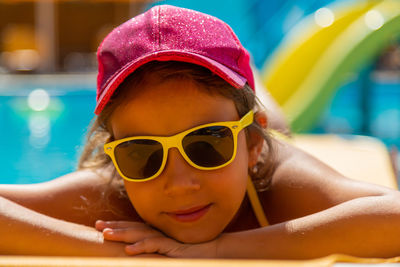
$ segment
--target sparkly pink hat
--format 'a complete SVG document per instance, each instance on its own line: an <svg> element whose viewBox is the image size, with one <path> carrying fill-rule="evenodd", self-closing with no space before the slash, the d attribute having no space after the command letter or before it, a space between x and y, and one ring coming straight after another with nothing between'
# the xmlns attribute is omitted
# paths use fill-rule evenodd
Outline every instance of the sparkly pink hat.
<svg viewBox="0 0 400 267"><path fill-rule="evenodd" d="M167 5L161 5L152 8L146 12L133 18L114 29L103 41L97 50L98 66L97 89L97 104L95 112L98 116L107 103L115 90L129 74L133 73L137 68L151 61L179 61L192 63L206 67L236 88L241 88L247 82L254 91L254 78L249 62L249 54L241 44L237 37L226 23L212 16L191 10Z"/></svg>

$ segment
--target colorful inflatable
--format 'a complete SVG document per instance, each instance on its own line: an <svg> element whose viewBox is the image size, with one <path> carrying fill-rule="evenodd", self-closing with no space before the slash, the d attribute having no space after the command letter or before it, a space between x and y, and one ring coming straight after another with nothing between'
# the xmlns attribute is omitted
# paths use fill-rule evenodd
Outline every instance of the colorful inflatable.
<svg viewBox="0 0 400 267"><path fill-rule="evenodd" d="M310 129L341 84L346 81L351 74L358 71L375 60L380 53L395 39L400 37L400 1L396 0L344 1L319 10L306 18L291 31L278 48L266 62L262 72L263 83L272 95L282 107L291 125L294 132L304 132Z"/></svg>

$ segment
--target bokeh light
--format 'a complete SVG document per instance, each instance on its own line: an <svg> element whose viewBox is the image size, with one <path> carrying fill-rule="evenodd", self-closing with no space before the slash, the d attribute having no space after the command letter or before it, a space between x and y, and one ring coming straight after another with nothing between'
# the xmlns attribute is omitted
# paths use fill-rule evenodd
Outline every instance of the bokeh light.
<svg viewBox="0 0 400 267"><path fill-rule="evenodd" d="M376 10L371 10L367 12L364 17L365 25L366 23L367 27L373 30L377 30L377 29L381 28L384 23L384 18L380 12Z"/></svg>
<svg viewBox="0 0 400 267"><path fill-rule="evenodd" d="M334 22L335 18L334 14L331 9L325 7L319 9L314 13L314 17L315 23L321 27L326 27L330 26Z"/></svg>
<svg viewBox="0 0 400 267"><path fill-rule="evenodd" d="M46 90L42 89L35 89L29 94L28 99L28 105L32 110L37 111L42 111L46 109L49 105L50 101L50 97Z"/></svg>

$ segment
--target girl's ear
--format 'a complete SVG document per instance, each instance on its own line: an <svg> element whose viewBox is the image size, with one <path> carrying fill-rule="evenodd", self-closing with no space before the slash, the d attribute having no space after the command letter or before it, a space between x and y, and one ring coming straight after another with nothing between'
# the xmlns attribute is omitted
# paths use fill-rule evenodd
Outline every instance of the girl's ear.
<svg viewBox="0 0 400 267"><path fill-rule="evenodd" d="M254 129L249 131L249 143L248 148L249 154L248 167L251 168L256 164L260 155L261 154L264 143L264 139L262 135L255 130ZM254 113L254 120L264 129L266 129L268 125L268 120L266 115L265 112L259 112L261 111Z"/></svg>

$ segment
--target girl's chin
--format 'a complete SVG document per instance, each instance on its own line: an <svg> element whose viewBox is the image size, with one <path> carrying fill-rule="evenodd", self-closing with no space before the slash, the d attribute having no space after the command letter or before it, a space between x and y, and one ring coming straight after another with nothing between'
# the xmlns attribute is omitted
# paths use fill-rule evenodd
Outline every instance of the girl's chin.
<svg viewBox="0 0 400 267"><path fill-rule="evenodd" d="M180 242L190 244L201 243L210 241L214 239L220 234L222 233L222 231L214 232L215 233L196 231L197 230L185 231L179 230L175 232L167 235Z"/></svg>

